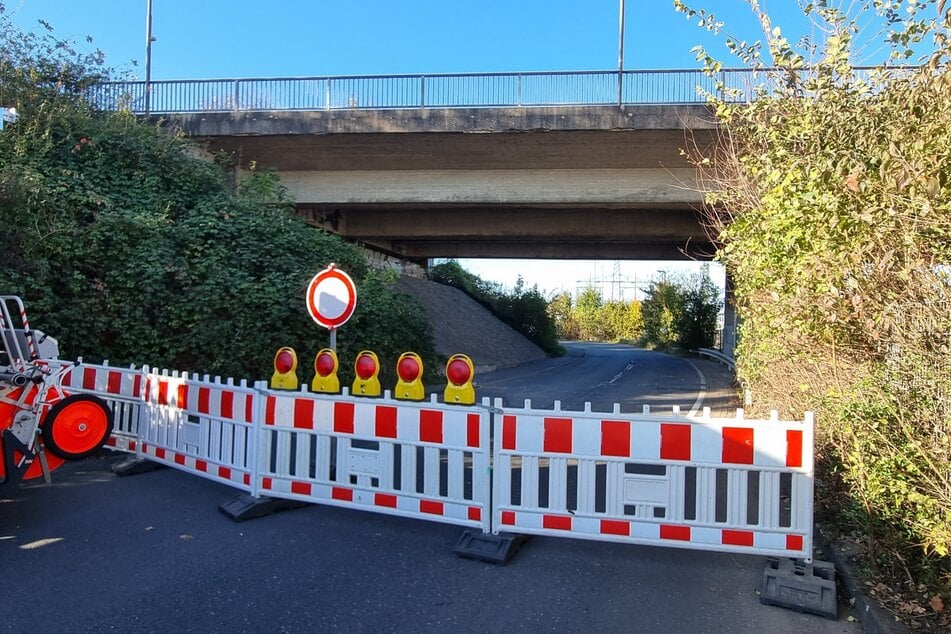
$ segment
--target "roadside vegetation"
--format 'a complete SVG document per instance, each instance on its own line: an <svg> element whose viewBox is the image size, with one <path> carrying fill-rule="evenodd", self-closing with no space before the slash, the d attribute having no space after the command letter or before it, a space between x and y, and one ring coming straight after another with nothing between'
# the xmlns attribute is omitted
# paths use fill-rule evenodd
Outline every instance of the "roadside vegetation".
<svg viewBox="0 0 951 634"><path fill-rule="evenodd" d="M707 195L708 222L720 246L719 257L733 278L741 327L737 369L760 413L774 407L798 417L807 409L817 412L817 511L864 547L866 569L880 580L868 583L898 614L920 629L951 627L946 606L951 596L951 229L951 15L943 0L852 3L847 13L831 1L804 5L821 37L793 46L755 0L747 0L763 29L764 45L727 35L716 17L675 0L676 7L704 28L724 34L728 47L750 68L767 68L753 100L722 84L710 98L722 128L714 152L690 151ZM892 56L878 71L860 77L851 73L862 26L881 24ZM697 56L716 79L722 63L700 49Z"/></svg>
<svg viewBox="0 0 951 634"><path fill-rule="evenodd" d="M87 87L112 75L101 54L56 38L48 27L41 35L21 33L4 15L0 4L0 106L17 108L20 119L0 132L0 293L22 295L36 325L59 340L63 358L109 359L112 364L136 363L243 378L269 378L275 349L288 344L299 352L301 381L310 381L314 354L329 343L327 332L312 321L304 308L304 293L311 276L333 261L358 281L358 304L354 317L338 331L342 382L350 383L355 354L366 347L380 355L383 382L395 382L395 359L407 349L420 353L430 368L438 366L424 312L412 297L392 293L386 273L369 270L360 252L335 236L311 228L292 215L292 203L275 176L255 171L242 175L235 187L226 176L227 157L217 161L201 158L193 145L167 128L142 123L128 112L98 112L82 99Z"/></svg>
<svg viewBox="0 0 951 634"><path fill-rule="evenodd" d="M716 340L718 316L722 304L715 286L705 273L681 280L664 280L651 283L644 301L604 300L599 289L592 287L585 288L574 299L568 291L557 294L549 302L548 311L556 325L559 338L569 340L625 342L665 350L676 348L687 350L713 346Z"/></svg>

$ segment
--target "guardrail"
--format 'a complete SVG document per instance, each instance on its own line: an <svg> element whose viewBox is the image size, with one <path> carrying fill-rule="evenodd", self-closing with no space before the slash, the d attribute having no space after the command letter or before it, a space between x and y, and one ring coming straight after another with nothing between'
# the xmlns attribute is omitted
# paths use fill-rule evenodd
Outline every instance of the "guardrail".
<svg viewBox="0 0 951 634"><path fill-rule="evenodd" d="M726 365L735 372L736 368L735 358L724 353L718 350L706 348L700 348L693 351L702 356L706 357L724 364Z"/></svg>
<svg viewBox="0 0 951 634"><path fill-rule="evenodd" d="M785 71L738 69L724 69L712 75L700 69L672 69L666 70L588 71L457 74L435 74L186 80L105 82L89 88L87 99L93 106L102 110L128 109L134 113L236 112L240 111L459 108L671 104L701 104L706 102L706 94L717 92L719 85L737 91L734 99L745 100L753 98L756 87L778 72L785 78ZM852 70L859 77L868 75L872 67L857 67Z"/></svg>

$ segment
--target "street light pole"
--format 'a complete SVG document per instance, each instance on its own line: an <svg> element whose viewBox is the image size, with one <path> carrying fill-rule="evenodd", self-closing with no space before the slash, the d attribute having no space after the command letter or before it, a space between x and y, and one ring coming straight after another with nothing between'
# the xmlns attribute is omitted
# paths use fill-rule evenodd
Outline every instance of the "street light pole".
<svg viewBox="0 0 951 634"><path fill-rule="evenodd" d="M151 47L154 40L152 33L152 0L147 0L146 37L146 52L145 75L145 114L148 115L150 111L151 75Z"/></svg>
<svg viewBox="0 0 951 634"><path fill-rule="evenodd" d="M619 108L623 103L623 56L625 9L625 0L620 0L619 17L618 71L618 102Z"/></svg>

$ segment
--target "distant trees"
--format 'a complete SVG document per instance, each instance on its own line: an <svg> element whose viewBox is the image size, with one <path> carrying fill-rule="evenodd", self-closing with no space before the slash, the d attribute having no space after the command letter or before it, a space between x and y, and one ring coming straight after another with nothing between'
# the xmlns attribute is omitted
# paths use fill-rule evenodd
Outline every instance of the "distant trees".
<svg viewBox="0 0 951 634"><path fill-rule="evenodd" d="M589 341L636 341L643 345L664 348L678 346L687 349L712 346L715 342L718 316L722 305L717 288L706 274L678 281L656 281L647 289L645 301L604 301L599 289L592 287L584 288L574 300L569 292L558 293L549 301L548 312L557 327L559 338Z"/></svg>
<svg viewBox="0 0 951 634"><path fill-rule="evenodd" d="M575 301L569 292L558 293L548 302L548 312L556 324L559 338L571 340L602 341L636 340L643 334L643 320L641 316L641 303L636 300L629 301L603 300L600 290L590 286L582 291Z"/></svg>

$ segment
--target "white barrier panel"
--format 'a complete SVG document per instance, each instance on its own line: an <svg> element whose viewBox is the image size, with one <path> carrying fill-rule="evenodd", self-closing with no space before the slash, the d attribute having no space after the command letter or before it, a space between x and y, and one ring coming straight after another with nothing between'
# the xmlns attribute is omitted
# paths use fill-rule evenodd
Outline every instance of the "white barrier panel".
<svg viewBox="0 0 951 634"><path fill-rule="evenodd" d="M414 402L375 398L269 391L264 419L266 434L261 447L261 494L346 507L490 530L489 408L452 405L435 402Z"/></svg>
<svg viewBox="0 0 951 634"><path fill-rule="evenodd" d="M495 421L493 532L523 533L780 556L812 560L813 428L811 417L802 422L743 420L741 409L736 419L697 418L678 415L620 415L618 405L613 413L561 411L557 402L555 410L533 410L527 401L524 409L507 409Z"/></svg>
<svg viewBox="0 0 951 634"><path fill-rule="evenodd" d="M106 443L106 447L114 450L134 453L137 449L138 427L142 404L144 378L142 369L109 367L107 360L102 365L86 364L80 360L77 364L56 362L60 376L60 384L67 392L93 394L105 400L112 410L114 417L114 426L112 434Z"/></svg>
<svg viewBox="0 0 951 634"><path fill-rule="evenodd" d="M248 388L244 382L236 386L231 379L224 383L217 379L164 372L160 375L151 372L145 378L144 411L139 430L140 454L158 462L247 491L252 491L253 467L256 461L256 428L263 416L261 390Z"/></svg>

